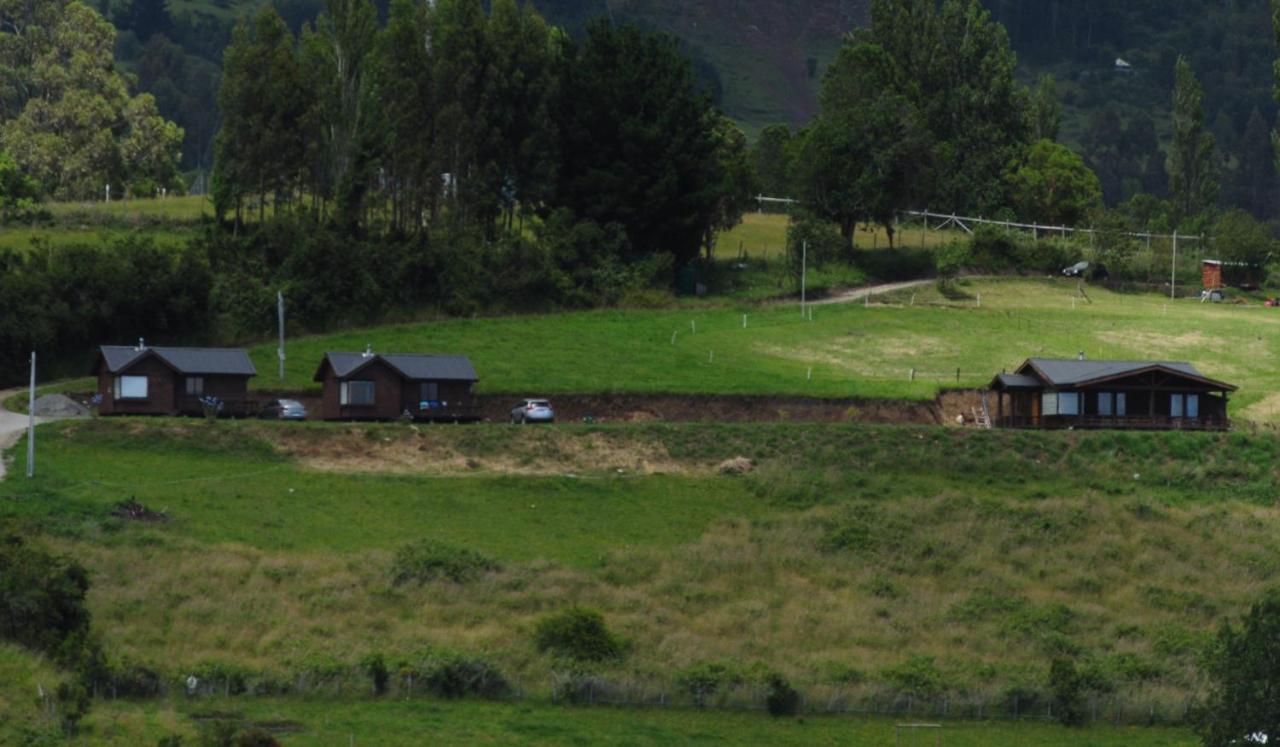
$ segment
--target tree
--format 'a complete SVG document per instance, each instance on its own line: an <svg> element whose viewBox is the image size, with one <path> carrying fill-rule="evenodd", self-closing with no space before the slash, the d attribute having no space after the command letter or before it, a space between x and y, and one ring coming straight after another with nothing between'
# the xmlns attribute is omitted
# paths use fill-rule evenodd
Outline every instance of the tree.
<svg viewBox="0 0 1280 747"><path fill-rule="evenodd" d="M711 206L710 220L706 221L703 244L709 261L713 255L717 236L739 224L742 216L751 205L757 187L755 174L750 161L745 133L724 115L720 115L714 131L716 146L715 155L719 179L715 187L716 200Z"/></svg>
<svg viewBox="0 0 1280 747"><path fill-rule="evenodd" d="M1014 79L1016 58L1009 47L1007 32L974 0L887 0L872 0L870 25L854 33L855 40L880 46L900 69L898 93L906 97L921 113L933 146L934 175L927 195L932 205L955 211L993 212L1006 203L1002 175L1007 164L1023 150L1030 136L1026 91Z"/></svg>
<svg viewBox="0 0 1280 747"><path fill-rule="evenodd" d="M1257 217L1269 216L1271 209L1271 199L1274 192L1275 178L1271 156L1271 144L1267 122L1256 106L1252 110L1241 138L1239 157L1240 162L1235 201Z"/></svg>
<svg viewBox="0 0 1280 747"><path fill-rule="evenodd" d="M1091 210L1101 206L1101 188L1098 178L1088 167L1080 156L1066 147L1045 139L1032 144L1022 158L1010 165L1006 178L1020 219L1059 225L1073 225L1083 220Z"/></svg>
<svg viewBox="0 0 1280 747"><path fill-rule="evenodd" d="M1061 123L1062 108L1058 98L1056 82L1052 74L1045 74L1040 77L1031 95L1029 110L1031 121L1031 137L1035 140L1043 140L1056 141Z"/></svg>
<svg viewBox="0 0 1280 747"><path fill-rule="evenodd" d="M521 12L515 0L493 0L488 26L489 46L493 52L488 97L492 104L490 113L494 139L495 180L488 188L501 196L507 229L512 226L518 202L535 211L547 200L554 185L557 160L556 130L551 110L556 88L555 58L559 50L546 24L529 2Z"/></svg>
<svg viewBox="0 0 1280 747"><path fill-rule="evenodd" d="M264 214L267 195L275 193L277 209L284 200L284 193L296 184L304 152L303 130L308 100L303 90L294 37L278 14L268 5L264 5L251 21L243 20L238 23L223 58L223 73L218 95L223 122L215 139L214 204L219 215L234 209L237 226L240 222L244 199L250 195L258 194L259 212Z"/></svg>
<svg viewBox="0 0 1280 747"><path fill-rule="evenodd" d="M131 183L135 190L148 192L157 187L179 187L177 166L183 134L182 129L160 117L150 95L130 96L125 79L113 68L114 29L91 8L73 0L50 0L36 3L8 3L0 12L8 32L0 49L0 94L5 122L0 131L0 145L50 194L61 199L84 199L101 195L106 184L114 184L116 194L123 194Z"/></svg>
<svg viewBox="0 0 1280 747"><path fill-rule="evenodd" d="M794 144L796 139L787 125L770 125L763 129L750 152L752 167L755 172L759 188L768 196L789 198L794 192L792 176L794 164Z"/></svg>
<svg viewBox="0 0 1280 747"><path fill-rule="evenodd" d="M454 219L490 227L500 211L500 196L491 187L500 180L493 153L495 138L491 121L492 103L489 99L492 52L481 0L438 0L432 14L432 51L435 61L435 84L436 162L448 181L443 194L455 214Z"/></svg>
<svg viewBox="0 0 1280 747"><path fill-rule="evenodd" d="M377 12L371 0L327 0L326 11L318 18L314 31L304 32L303 59L306 80L315 96L313 113L318 130L327 190L334 200L333 220L344 229L354 229L362 219L365 199L374 170L374 139L381 131L375 85L374 52L377 39Z"/></svg>
<svg viewBox="0 0 1280 747"><path fill-rule="evenodd" d="M1225 261L1243 263L1255 268L1261 268L1273 254L1276 246L1276 241L1263 224L1259 223L1252 215L1242 209L1232 209L1225 212L1220 216L1213 229L1213 247L1218 258Z"/></svg>
<svg viewBox="0 0 1280 747"><path fill-rule="evenodd" d="M580 219L589 219L602 226L617 222L626 230L633 258L669 252L679 264L698 256L717 198L716 115L708 99L697 91L689 63L671 38L629 26L616 27L597 22L591 25L584 40L564 56L560 71L561 85L557 107L561 159L556 188L548 206L569 208Z"/></svg>
<svg viewBox="0 0 1280 747"><path fill-rule="evenodd" d="M1280 596L1273 592L1254 603L1237 627L1227 623L1221 628L1209 653L1207 670L1212 686L1204 706L1198 713L1196 726L1206 747L1224 747L1246 743L1250 735L1263 734L1273 741L1280 732L1280 698L1275 697L1280 690Z"/></svg>
<svg viewBox="0 0 1280 747"><path fill-rule="evenodd" d="M1204 127L1203 91L1185 57L1179 57L1175 67L1175 84L1173 94L1173 135L1166 164L1171 198L1179 220L1197 217L1212 209L1216 205L1218 194L1217 170L1214 161L1214 138Z"/></svg>
<svg viewBox="0 0 1280 747"><path fill-rule="evenodd" d="M399 230L417 232L422 229L425 217L437 204L440 180L435 158L435 73L430 41L432 4L416 0L394 0L390 8L387 25L379 41L378 88L382 91L394 91L396 95L384 97L382 112L386 129L383 147L383 164L389 177L393 227Z"/></svg>
<svg viewBox="0 0 1280 747"><path fill-rule="evenodd" d="M7 153L0 151L0 221L7 222L13 219L27 216L33 211L40 198L39 186L24 173Z"/></svg>
<svg viewBox="0 0 1280 747"><path fill-rule="evenodd" d="M847 244L852 245L855 226L859 221L874 221L886 227L892 247L894 214L922 198L931 171L932 145L921 111L901 91L905 84L894 60L878 45L863 43L846 44L824 76L821 98L822 113L807 135L797 171L801 197L807 209L838 224Z"/></svg>

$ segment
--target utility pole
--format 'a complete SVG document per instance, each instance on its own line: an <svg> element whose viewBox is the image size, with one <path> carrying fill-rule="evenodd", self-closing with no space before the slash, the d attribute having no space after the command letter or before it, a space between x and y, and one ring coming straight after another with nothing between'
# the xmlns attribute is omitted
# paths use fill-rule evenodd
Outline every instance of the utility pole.
<svg viewBox="0 0 1280 747"><path fill-rule="evenodd" d="M807 260L807 241L802 241L802 265L801 288L801 302L800 307L802 318L804 318L806 302L806 282Z"/></svg>
<svg viewBox="0 0 1280 747"><path fill-rule="evenodd" d="M1178 243L1178 233L1175 228L1172 237L1171 279L1170 299L1173 300L1175 296L1176 270L1176 266Z"/></svg>
<svg viewBox="0 0 1280 747"><path fill-rule="evenodd" d="M27 460L26 465L26 475L29 479L34 476L35 466L35 414L34 410L36 377L36 354L33 350L31 354L28 414L29 412L28 425Z"/></svg>
<svg viewBox="0 0 1280 747"><path fill-rule="evenodd" d="M279 378L283 383L285 376L285 362L286 358L285 349L284 314L284 301L282 292L278 291L277 295L278 309L278 327L279 339L278 354Z"/></svg>

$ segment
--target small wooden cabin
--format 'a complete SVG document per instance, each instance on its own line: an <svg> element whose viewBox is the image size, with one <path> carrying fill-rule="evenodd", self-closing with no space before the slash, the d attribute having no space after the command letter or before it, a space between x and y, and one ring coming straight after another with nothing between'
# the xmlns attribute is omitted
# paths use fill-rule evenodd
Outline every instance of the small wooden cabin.
<svg viewBox="0 0 1280 747"><path fill-rule="evenodd" d="M1030 358L1012 373L998 374L989 386L996 399L991 421L998 427L1044 428L1206 429L1221 430L1228 428L1227 397L1237 387L1205 376L1187 362L1087 360L1082 356L1076 359Z"/></svg>
<svg viewBox="0 0 1280 747"><path fill-rule="evenodd" d="M479 410L473 393L478 379L474 368L467 356L420 354L380 354L367 349L364 353L326 352L313 380L323 383L319 417L326 420L389 420L407 416L415 420L460 422L479 419Z"/></svg>
<svg viewBox="0 0 1280 747"><path fill-rule="evenodd" d="M149 347L140 339L137 346L101 346L91 372L98 379L99 412L104 415L122 414L155 415L202 414L201 397L214 396L223 402L225 414L250 410L247 388L248 380L257 373L245 349L235 348Z"/></svg>

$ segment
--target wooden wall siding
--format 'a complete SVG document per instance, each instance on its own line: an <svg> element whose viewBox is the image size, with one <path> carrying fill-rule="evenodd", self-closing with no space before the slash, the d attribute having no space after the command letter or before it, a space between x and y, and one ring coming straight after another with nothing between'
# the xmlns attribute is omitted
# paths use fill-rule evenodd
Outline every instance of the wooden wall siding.
<svg viewBox="0 0 1280 747"><path fill-rule="evenodd" d="M1202 263L1202 283L1204 289L1210 290L1223 288L1222 273L1222 265L1216 264Z"/></svg>
<svg viewBox="0 0 1280 747"><path fill-rule="evenodd" d="M436 382L438 386L438 393L437 400L448 403L448 408L438 414L443 414L451 410L455 410L460 407L474 407L474 400L470 391L471 387L469 382L449 381ZM402 390L401 408L400 412L407 410L416 417L429 417L435 413L419 411L421 385L428 382L416 381L405 381Z"/></svg>
<svg viewBox="0 0 1280 747"><path fill-rule="evenodd" d="M329 420L366 420L395 419L403 411L400 375L380 361L376 361L347 378L348 381L373 381L375 388L374 402L373 406L355 405L342 406L340 395L340 380L334 375L331 368L326 367L321 406L321 418Z"/></svg>
<svg viewBox="0 0 1280 747"><path fill-rule="evenodd" d="M139 362L115 374L109 373L103 365L98 372L98 393L103 398L98 412L104 415L148 414L153 415L202 414L202 407L198 397L187 397L186 392L186 377L178 374L153 356ZM216 396L234 410L243 410L248 404L247 386L249 377L206 375L204 379L204 394ZM148 377L148 396L146 400L115 400L114 395L114 381L117 376L136 376Z"/></svg>

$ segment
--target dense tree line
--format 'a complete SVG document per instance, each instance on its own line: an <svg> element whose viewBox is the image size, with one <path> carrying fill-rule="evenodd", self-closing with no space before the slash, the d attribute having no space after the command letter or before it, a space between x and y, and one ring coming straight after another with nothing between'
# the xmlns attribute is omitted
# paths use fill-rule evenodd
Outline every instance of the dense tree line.
<svg viewBox="0 0 1280 747"><path fill-rule="evenodd" d="M270 5L237 26L226 52L219 96L222 125L215 142L214 200L218 213L240 230L250 209L259 218L298 214L351 235L379 232L425 239L444 225L475 227L488 242L523 229L529 218L544 219L559 209L601 227L618 225L627 239L618 258L625 262L661 253L685 263L715 238L715 226L733 225L752 187L744 136L717 112L698 87L689 61L671 38L630 27L592 24L579 42L548 26L530 4L520 8L514 0L495 0L487 14L480 0L393 0L384 25L370 0L329 0L324 13L296 37Z"/></svg>

